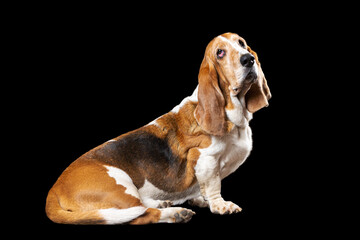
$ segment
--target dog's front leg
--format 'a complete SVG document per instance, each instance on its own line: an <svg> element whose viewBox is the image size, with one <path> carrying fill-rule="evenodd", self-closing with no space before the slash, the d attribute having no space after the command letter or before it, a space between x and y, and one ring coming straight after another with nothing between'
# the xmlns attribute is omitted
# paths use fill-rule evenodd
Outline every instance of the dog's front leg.
<svg viewBox="0 0 360 240"><path fill-rule="evenodd" d="M195 168L195 174L199 183L200 187L201 194L206 201L208 201L210 209L212 213L223 214L228 214L240 212L241 208L237 205L229 201L225 201L221 196L221 179L220 175L219 162L215 157L211 156L206 156L204 157L200 157Z"/></svg>

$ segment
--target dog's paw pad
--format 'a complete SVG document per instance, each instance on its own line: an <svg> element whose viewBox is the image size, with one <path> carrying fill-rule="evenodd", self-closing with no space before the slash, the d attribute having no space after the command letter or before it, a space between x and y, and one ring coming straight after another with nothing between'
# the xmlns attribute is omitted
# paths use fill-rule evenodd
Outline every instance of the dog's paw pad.
<svg viewBox="0 0 360 240"><path fill-rule="evenodd" d="M178 211L174 214L176 224L177 223L185 223L191 220L192 216L196 213L191 210L183 208L182 210Z"/></svg>

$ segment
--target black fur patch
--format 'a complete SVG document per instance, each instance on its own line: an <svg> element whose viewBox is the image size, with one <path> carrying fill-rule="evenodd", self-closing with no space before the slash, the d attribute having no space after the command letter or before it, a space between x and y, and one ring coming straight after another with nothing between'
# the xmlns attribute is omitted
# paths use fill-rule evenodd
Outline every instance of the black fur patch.
<svg viewBox="0 0 360 240"><path fill-rule="evenodd" d="M154 185L160 189L170 192L176 191L177 187L181 182L184 179L186 166L186 160L179 159L179 157L174 155L166 139L161 139L141 129L139 129L129 134L125 135L118 140L106 143L88 153L88 157L119 168L122 169L129 174L137 188L141 188L146 178L149 181Z"/></svg>

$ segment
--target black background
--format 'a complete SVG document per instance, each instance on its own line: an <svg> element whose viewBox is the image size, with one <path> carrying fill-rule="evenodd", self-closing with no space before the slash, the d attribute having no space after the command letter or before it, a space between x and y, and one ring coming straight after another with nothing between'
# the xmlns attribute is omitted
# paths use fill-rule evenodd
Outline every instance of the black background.
<svg viewBox="0 0 360 240"><path fill-rule="evenodd" d="M47 229L55 236L75 236L112 235L117 236L151 234L158 236L179 237L222 235L230 237L235 235L266 236L309 236L315 232L320 234L336 232L338 219L334 217L332 200L340 194L333 177L342 173L329 170L336 166L336 152L331 152L334 158L324 157L324 151L332 148L331 143L322 145L323 139L331 138L330 127L322 117L328 110L322 93L332 80L323 74L324 63L329 57L328 50L334 41L334 37L344 34L336 24L334 9L330 9L320 16L314 7L288 6L282 9L275 5L272 11L261 12L258 8L222 8L176 11L176 7L138 12L137 8L84 6L48 6L47 10L31 13L20 21L15 43L22 51L20 60L24 67L16 71L27 76L28 81L22 83L19 92L23 97L20 102L22 108L18 123L24 131L19 134L25 147L15 150L20 154L25 153L26 180L33 192L25 199L33 205L22 219L35 226L31 229L38 234ZM273 96L269 107L256 112L250 124L253 132L253 149L251 155L237 171L222 181L222 194L225 200L231 200L244 209L240 214L223 216L211 214L210 210L187 206L197 213L188 224L163 224L143 226L82 226L60 225L51 222L45 215L45 201L48 191L65 168L73 161L87 151L112 138L145 125L177 105L196 88L198 71L207 45L213 38L225 32L238 33L258 55ZM22 202L20 206L25 209L26 204Z"/></svg>

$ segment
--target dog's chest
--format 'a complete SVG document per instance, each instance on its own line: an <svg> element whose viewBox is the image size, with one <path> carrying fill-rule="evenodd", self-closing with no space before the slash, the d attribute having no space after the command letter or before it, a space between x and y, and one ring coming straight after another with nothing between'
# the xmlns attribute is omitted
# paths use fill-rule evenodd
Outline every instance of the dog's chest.
<svg viewBox="0 0 360 240"><path fill-rule="evenodd" d="M246 159L249 155L252 148L252 134L251 129L248 125L244 127L235 127L230 134L218 140L222 146L222 150L219 157L219 162L221 178L222 179L226 177L237 169Z"/></svg>

